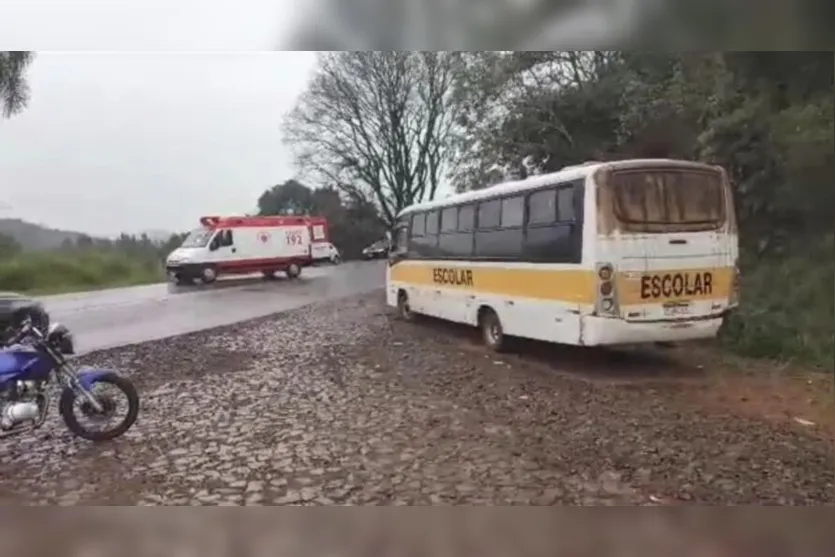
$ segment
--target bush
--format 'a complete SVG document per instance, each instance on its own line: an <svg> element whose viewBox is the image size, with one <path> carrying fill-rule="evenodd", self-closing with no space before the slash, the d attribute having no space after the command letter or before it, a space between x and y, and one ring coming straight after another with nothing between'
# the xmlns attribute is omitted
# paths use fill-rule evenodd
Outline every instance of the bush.
<svg viewBox="0 0 835 557"><path fill-rule="evenodd" d="M812 364L832 371L835 359L835 263L832 257L832 237L815 249L795 250L792 255L761 261L751 261L743 265L742 301L738 312L728 320L722 334L722 340L729 348L743 355Z"/></svg>
<svg viewBox="0 0 835 557"><path fill-rule="evenodd" d="M160 261L152 256L129 255L113 250L99 250L91 249L54 252L22 253L0 261L0 290L23 292L48 293L93 289L114 286L125 286L159 281L163 275Z"/></svg>

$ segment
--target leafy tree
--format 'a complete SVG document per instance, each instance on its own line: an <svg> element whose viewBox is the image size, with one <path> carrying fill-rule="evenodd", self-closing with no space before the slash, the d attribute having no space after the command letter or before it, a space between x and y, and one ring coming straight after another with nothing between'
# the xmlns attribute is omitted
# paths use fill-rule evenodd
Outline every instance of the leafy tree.
<svg viewBox="0 0 835 557"><path fill-rule="evenodd" d="M26 70L34 58L34 53L26 51L0 51L0 105L2 105L2 115L7 118L21 111L25 106L29 97L29 90L24 77Z"/></svg>
<svg viewBox="0 0 835 557"><path fill-rule="evenodd" d="M447 143L452 117L453 96L450 86L460 58L457 53L419 52L331 52L320 55L317 72L297 105L284 122L285 139L295 150L301 167L320 181L331 184L355 201L372 201L378 208L385 223L392 224L397 213L414 202L434 198L448 159Z"/></svg>
<svg viewBox="0 0 835 557"><path fill-rule="evenodd" d="M310 214L314 209L313 195L310 188L292 179L266 190L258 199L259 215L301 215Z"/></svg>
<svg viewBox="0 0 835 557"><path fill-rule="evenodd" d="M730 172L739 222L743 272L743 306L728 322L723 338L732 346L748 354L786 358L809 358L831 369L835 321L833 293L832 225L835 202L835 133L832 84L835 61L831 52L702 52L678 54L634 51L630 52L496 52L467 54L454 88L463 108L456 123L454 168L458 189L481 187L509 175L546 172L588 160L606 160L639 156L688 158L720 164Z"/></svg>
<svg viewBox="0 0 835 557"><path fill-rule="evenodd" d="M15 238L8 234L0 233L0 258L9 258L19 254L22 250L20 243Z"/></svg>

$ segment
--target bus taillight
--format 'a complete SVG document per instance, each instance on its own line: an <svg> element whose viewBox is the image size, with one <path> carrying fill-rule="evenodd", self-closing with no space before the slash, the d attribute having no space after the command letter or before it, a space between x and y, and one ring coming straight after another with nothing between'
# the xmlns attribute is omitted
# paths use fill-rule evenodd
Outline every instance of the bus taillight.
<svg viewBox="0 0 835 557"><path fill-rule="evenodd" d="M615 274L612 264L605 263L598 266L597 272L598 284L597 308L599 313L613 315L617 315L617 307L615 281Z"/></svg>

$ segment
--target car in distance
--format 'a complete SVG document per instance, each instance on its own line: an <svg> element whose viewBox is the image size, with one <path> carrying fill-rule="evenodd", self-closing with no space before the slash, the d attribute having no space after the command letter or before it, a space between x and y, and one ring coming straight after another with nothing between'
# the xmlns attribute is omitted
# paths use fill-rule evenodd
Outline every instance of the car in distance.
<svg viewBox="0 0 835 557"><path fill-rule="evenodd" d="M388 256L388 246L386 240L380 240L363 249L362 252L363 259L367 260L385 258Z"/></svg>

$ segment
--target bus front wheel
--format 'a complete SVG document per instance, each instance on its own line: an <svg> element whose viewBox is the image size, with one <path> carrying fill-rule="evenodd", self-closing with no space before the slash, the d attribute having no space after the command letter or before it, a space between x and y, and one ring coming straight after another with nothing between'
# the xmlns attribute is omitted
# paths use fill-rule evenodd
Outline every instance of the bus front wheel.
<svg viewBox="0 0 835 557"><path fill-rule="evenodd" d="M495 311L488 307L483 307L479 313L479 324L485 344L492 352L502 352L505 346L505 342L503 328L500 320Z"/></svg>

